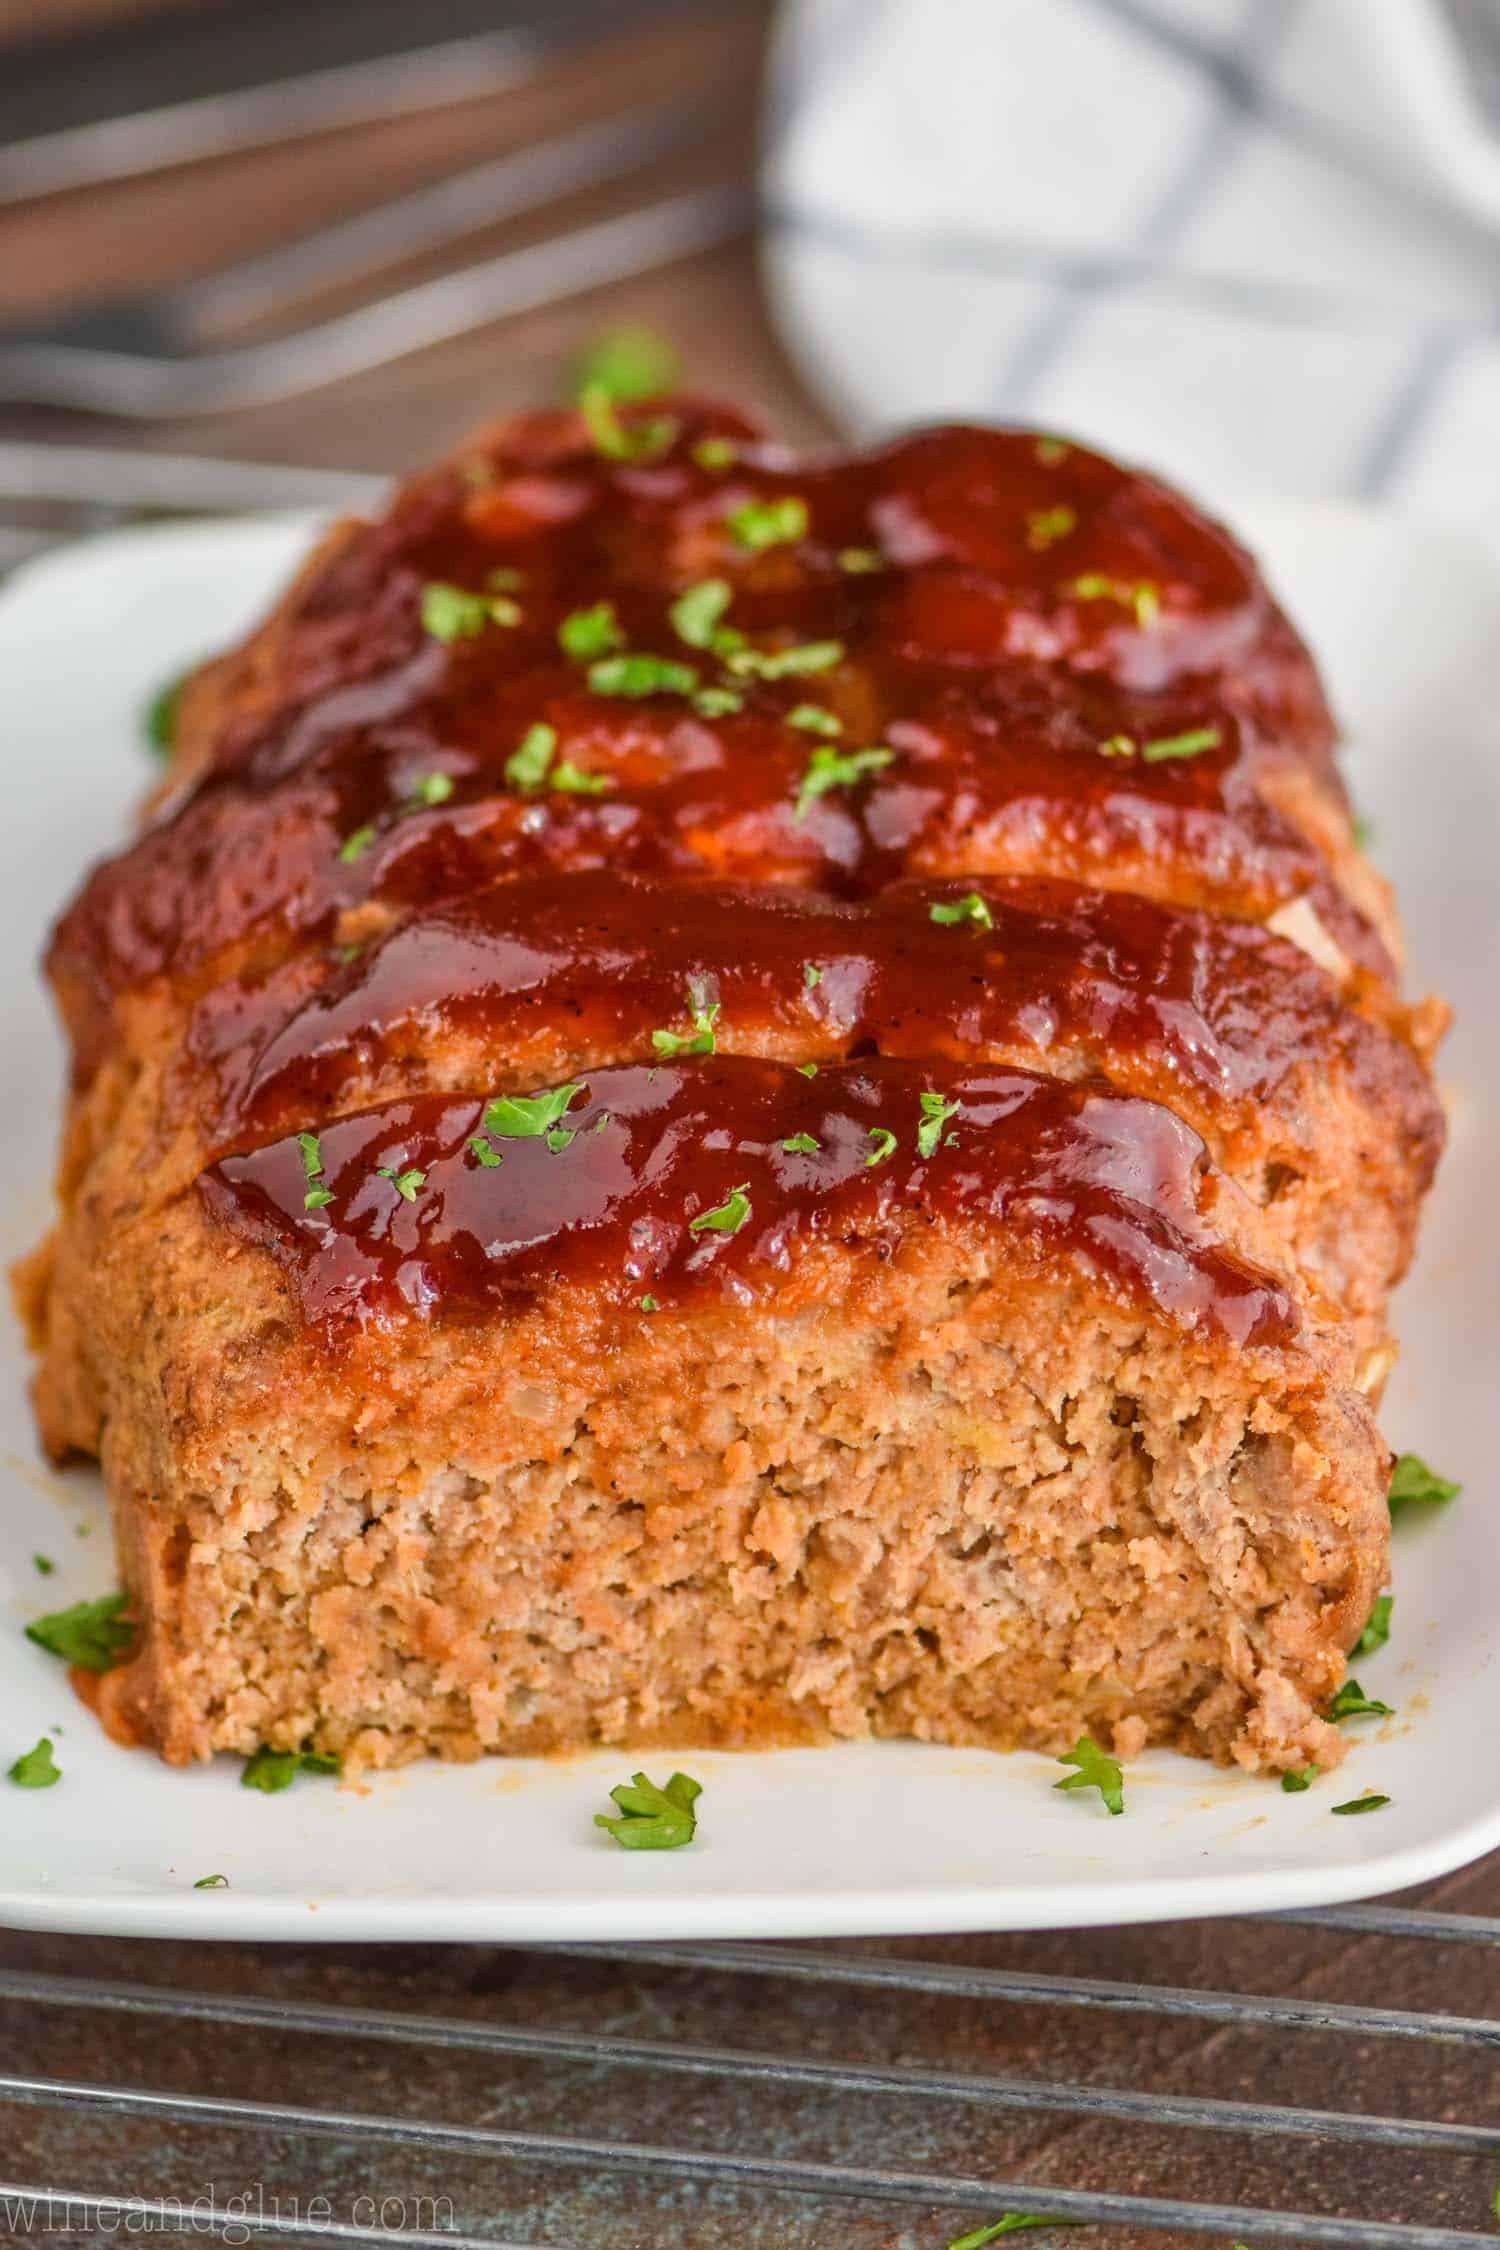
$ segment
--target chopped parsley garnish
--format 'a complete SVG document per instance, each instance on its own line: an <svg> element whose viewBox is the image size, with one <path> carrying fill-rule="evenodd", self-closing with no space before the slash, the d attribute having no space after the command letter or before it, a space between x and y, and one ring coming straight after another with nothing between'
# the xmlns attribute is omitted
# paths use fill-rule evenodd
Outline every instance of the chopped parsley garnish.
<svg viewBox="0 0 1500 2250"><path fill-rule="evenodd" d="M1381 1701L1367 1698L1357 1680L1351 1677L1343 1683L1328 1708L1327 1716L1334 1723L1348 1718L1368 1715L1393 1716L1393 1707Z"/></svg>
<svg viewBox="0 0 1500 2250"><path fill-rule="evenodd" d="M1036 440L1035 449L1036 458L1044 466L1057 466L1066 458L1071 449L1067 443L1051 435L1043 435Z"/></svg>
<svg viewBox="0 0 1500 2250"><path fill-rule="evenodd" d="M1310 1764L1302 1768L1285 1770L1281 1777L1281 1789L1287 1793L1302 1793L1308 1790L1320 1771L1316 1764Z"/></svg>
<svg viewBox="0 0 1500 2250"><path fill-rule="evenodd" d="M444 772L432 772L421 777L415 785L412 794L412 802L417 805L433 807L445 802L453 795L455 784L452 776Z"/></svg>
<svg viewBox="0 0 1500 2250"><path fill-rule="evenodd" d="M513 565L501 565L491 569L486 573L485 582L487 587L494 591L513 592L526 586L528 580L525 571Z"/></svg>
<svg viewBox="0 0 1500 2250"><path fill-rule="evenodd" d="M1068 505L1058 505L1049 509L1032 511L1027 518L1027 545L1034 550L1041 552L1076 529L1076 512Z"/></svg>
<svg viewBox="0 0 1500 2250"><path fill-rule="evenodd" d="M679 1034L663 1029L652 1031L652 1043L657 1053L668 1057L683 1054L711 1054L715 1052L715 1025L720 1012L720 1003L713 1002L706 1005L696 1002L690 993L689 1000L693 1030L687 1034Z"/></svg>
<svg viewBox="0 0 1500 2250"><path fill-rule="evenodd" d="M823 971L811 962L805 962L803 970L803 979L804 989L808 991L815 989L822 981Z"/></svg>
<svg viewBox="0 0 1500 2250"><path fill-rule="evenodd" d="M577 1130L559 1126L549 1130L545 1136L549 1150L554 1154L563 1152L577 1137Z"/></svg>
<svg viewBox="0 0 1500 2250"><path fill-rule="evenodd" d="M681 424L675 416L663 415L627 424L619 418L611 392L603 383L591 382L582 387L577 402L597 451L606 458L621 461L652 460L669 449L678 434Z"/></svg>
<svg viewBox="0 0 1500 2250"><path fill-rule="evenodd" d="M698 439L692 447L692 458L698 466L711 473L726 470L734 465L739 457L739 449L735 442L727 437L710 435Z"/></svg>
<svg viewBox="0 0 1500 2250"><path fill-rule="evenodd" d="M695 1235L707 1231L730 1235L736 1234L750 1218L752 1208L748 1195L748 1183L744 1183L732 1190L725 1203L699 1214L689 1222L689 1232Z"/></svg>
<svg viewBox="0 0 1500 2250"><path fill-rule="evenodd" d="M1222 730L1216 726L1206 726L1173 736L1145 741L1139 749L1143 763L1153 763L1193 757L1222 744Z"/></svg>
<svg viewBox="0 0 1500 2250"><path fill-rule="evenodd" d="M842 723L836 715L822 706L806 702L795 705L786 715L786 724L825 737L835 737L842 733Z"/></svg>
<svg viewBox="0 0 1500 2250"><path fill-rule="evenodd" d="M854 546L841 549L837 557L838 565L844 572L853 575L874 573L885 569L885 557L875 549Z"/></svg>
<svg viewBox="0 0 1500 2250"><path fill-rule="evenodd" d="M929 907L929 919L936 924L950 926L971 922L985 930L993 929L993 915L986 901L977 893L971 892L955 903L935 902Z"/></svg>
<svg viewBox="0 0 1500 2250"><path fill-rule="evenodd" d="M476 1134L470 1138L468 1144L480 1165L487 1168L494 1168L504 1162L503 1153L495 1149L486 1135Z"/></svg>
<svg viewBox="0 0 1500 2250"><path fill-rule="evenodd" d="M970 2232L950 2242L947 2250L984 2250L984 2246L1022 2231L1062 2227L1078 2227L1090 2225L1089 2221L1038 2214L1006 2213L998 2221Z"/></svg>
<svg viewBox="0 0 1500 2250"><path fill-rule="evenodd" d="M1097 746L1100 754L1108 758L1135 756L1138 748L1135 738L1127 733L1117 733L1100 741Z"/></svg>
<svg viewBox="0 0 1500 2250"><path fill-rule="evenodd" d="M728 526L739 545L751 551L760 551L776 545L796 542L806 536L809 526L809 512L805 501L794 494L760 501L748 501L733 509L727 517Z"/></svg>
<svg viewBox="0 0 1500 2250"><path fill-rule="evenodd" d="M809 1154L821 1152L821 1143L809 1133L803 1132L783 1140L781 1146L785 1152Z"/></svg>
<svg viewBox="0 0 1500 2250"><path fill-rule="evenodd" d="M1137 625L1143 629L1155 622L1160 612L1160 595L1155 585L1149 582L1122 582L1097 573L1089 573L1074 579L1067 590L1082 601L1111 601L1132 609Z"/></svg>
<svg viewBox="0 0 1500 2250"><path fill-rule="evenodd" d="M489 624L514 625L520 621L521 612L517 604L507 596L473 592L445 582L430 582L421 589L421 621L425 631L446 644L480 635Z"/></svg>
<svg viewBox="0 0 1500 2250"><path fill-rule="evenodd" d="M133 1640L134 1628L121 1618L128 1598L124 1592L115 1592L30 1621L24 1629L28 1638L72 1666L98 1673L108 1671L119 1661Z"/></svg>
<svg viewBox="0 0 1500 2250"><path fill-rule="evenodd" d="M263 1745L246 1760L241 1776L241 1786L269 1794L278 1793L290 1787L300 1772L337 1775L340 1770L338 1758L309 1750L278 1751Z"/></svg>
<svg viewBox="0 0 1500 2250"><path fill-rule="evenodd" d="M929 1158L935 1153L942 1136L943 1127L947 1120L958 1112L961 1105L957 1099L948 1101L938 1092L929 1090L921 1092L920 1101L923 1122L918 1127L917 1144L921 1157Z"/></svg>
<svg viewBox="0 0 1500 2250"><path fill-rule="evenodd" d="M1054 1788L1064 1791L1097 1788L1109 1813L1116 1816L1124 1813L1124 1777L1120 1764L1105 1753L1091 1737L1083 1734L1072 1751L1063 1755L1057 1762L1077 1767L1078 1771L1053 1784Z"/></svg>
<svg viewBox="0 0 1500 2250"><path fill-rule="evenodd" d="M724 653L743 644L744 636L735 629L722 626L720 621L732 600L732 589L726 580L711 577L688 588L673 602L669 613L672 624L681 639L696 648Z"/></svg>
<svg viewBox="0 0 1500 2250"><path fill-rule="evenodd" d="M839 663L844 655L844 644L831 640L802 644L776 651L765 651L746 646L730 651L725 659L729 670L737 676L756 677L770 680L824 671Z"/></svg>
<svg viewBox="0 0 1500 2250"><path fill-rule="evenodd" d="M1376 831L1374 825L1369 818L1356 812L1351 815L1351 832L1356 846L1362 851L1367 851L1375 841Z"/></svg>
<svg viewBox="0 0 1500 2250"><path fill-rule="evenodd" d="M868 1137L872 1144L872 1149L865 1159L866 1168L873 1168L889 1158L898 1145L896 1135L886 1127L876 1127L868 1129Z"/></svg>
<svg viewBox="0 0 1500 2250"><path fill-rule="evenodd" d="M506 760L503 771L506 782L524 793L529 793L542 787L557 744L556 730L546 723L538 722L528 728L517 750Z"/></svg>
<svg viewBox="0 0 1500 2250"><path fill-rule="evenodd" d="M341 863L350 864L359 859L375 840L376 831L373 824L364 824L357 828L343 841L337 856Z"/></svg>
<svg viewBox="0 0 1500 2250"><path fill-rule="evenodd" d="M587 661L623 647L625 637L618 623L612 601L604 599L587 608L572 612L560 622L557 633L559 644L568 656L577 661Z"/></svg>
<svg viewBox="0 0 1500 2250"><path fill-rule="evenodd" d="M680 356L671 340L645 324L629 323L606 330L584 347L570 368L570 394L578 401L587 389L596 388L615 401L630 402L653 397L673 388L681 376Z"/></svg>
<svg viewBox="0 0 1500 2250"><path fill-rule="evenodd" d="M614 777L587 772L568 759L562 759L553 767L547 777L550 787L561 792L577 794L601 794L616 787Z"/></svg>
<svg viewBox="0 0 1500 2250"><path fill-rule="evenodd" d="M619 1845L635 1850L661 1850L678 1848L692 1842L696 1825L695 1807L702 1785L680 1772L674 1772L664 1786L655 1785L643 1772L637 1772L628 1784L621 1784L608 1792L618 1809L618 1816L595 1814L595 1825L609 1833Z"/></svg>
<svg viewBox="0 0 1500 2250"><path fill-rule="evenodd" d="M44 1736L31 1749L17 1758L8 1769L8 1777L15 1785L33 1789L51 1787L62 1777L53 1759L53 1745L51 1739Z"/></svg>
<svg viewBox="0 0 1500 2250"><path fill-rule="evenodd" d="M1375 1792L1367 1792L1361 1796L1330 1808L1334 1815L1354 1815L1368 1813L1388 1806L1391 1802L1389 1795Z"/></svg>
<svg viewBox="0 0 1500 2250"><path fill-rule="evenodd" d="M230 1887L228 1877L220 1872L196 1879L192 1887L196 1889L213 1889Z"/></svg>
<svg viewBox="0 0 1500 2250"><path fill-rule="evenodd" d="M810 1079L816 1076L818 1072L818 1064L813 1062L795 1066L799 1074L806 1076Z"/></svg>
<svg viewBox="0 0 1500 2250"><path fill-rule="evenodd" d="M193 668L189 668L165 681L151 696L142 714L141 726L149 746L160 756L170 756L174 750L178 714L182 695Z"/></svg>
<svg viewBox="0 0 1500 2250"><path fill-rule="evenodd" d="M694 709L702 716L712 718L736 713L743 708L743 698L737 691L724 687L710 685L697 691L692 698Z"/></svg>
<svg viewBox="0 0 1500 2250"><path fill-rule="evenodd" d="M309 1183L304 1196L304 1209L322 1209L333 1200L332 1190L312 1184L320 1179L323 1172L319 1135L305 1130L295 1136L301 1150L305 1179Z"/></svg>
<svg viewBox="0 0 1500 2250"><path fill-rule="evenodd" d="M1442 1477L1432 1470L1421 1457L1413 1453L1402 1453L1395 1462L1388 1490L1388 1506L1393 1519L1407 1505L1447 1503L1462 1491L1462 1484Z"/></svg>
<svg viewBox="0 0 1500 2250"><path fill-rule="evenodd" d="M1394 1604L1394 1595L1383 1594L1376 1597L1369 1618L1350 1654L1357 1655L1373 1653L1387 1644L1390 1636L1390 1621Z"/></svg>
<svg viewBox="0 0 1500 2250"><path fill-rule="evenodd" d="M639 1302L641 1310L647 1313L654 1313L659 1309L657 1300L652 1294L648 1293L640 1298Z"/></svg>
<svg viewBox="0 0 1500 2250"><path fill-rule="evenodd" d="M378 1175L390 1180L403 1200L414 1203L428 1176L424 1170L414 1167L399 1170L393 1166L376 1167Z"/></svg>
<svg viewBox="0 0 1500 2250"><path fill-rule="evenodd" d="M589 689L595 694L639 698L661 693L690 694L699 683L696 667L675 660L641 652L604 656L590 665L587 677Z"/></svg>
<svg viewBox="0 0 1500 2250"><path fill-rule="evenodd" d="M815 801L830 790L853 784L868 774L882 769L893 762L896 753L886 746L875 746L852 752L841 752L821 743L814 751L800 783L793 813L794 822L802 822Z"/></svg>
<svg viewBox="0 0 1500 2250"><path fill-rule="evenodd" d="M560 1121L576 1094L584 1089L585 1081L573 1081L530 1097L509 1095L495 1098L487 1104L482 1121L485 1133L498 1138L533 1138L542 1136Z"/></svg>
<svg viewBox="0 0 1500 2250"><path fill-rule="evenodd" d="M56 1567L52 1559L39 1552L32 1554L33 1565L39 1575L46 1576L53 1574Z"/></svg>

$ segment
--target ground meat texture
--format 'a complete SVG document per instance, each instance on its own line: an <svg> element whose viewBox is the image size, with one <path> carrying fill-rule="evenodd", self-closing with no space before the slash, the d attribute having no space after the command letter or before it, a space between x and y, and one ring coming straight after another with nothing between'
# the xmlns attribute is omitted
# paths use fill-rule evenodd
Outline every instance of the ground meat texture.
<svg viewBox="0 0 1500 2250"><path fill-rule="evenodd" d="M1019 431L932 430L850 461L796 466L735 413L685 402L663 451L603 456L573 414L521 417L400 491L380 520L331 533L261 631L188 684L174 763L133 844L93 872L55 932L49 963L76 1055L55 1233L22 1278L39 1350L38 1417L52 1452L101 1455L141 1641L98 1696L105 1723L177 1760L311 1742L354 1765L599 1743L767 1743L877 1734L1062 1749L1083 1730L1271 1769L1339 1756L1325 1710L1386 1571L1385 1449L1371 1414L1393 1354L1385 1316L1442 1143L1428 1067L1442 1011L1401 1001L1393 906L1357 850L1316 671L1245 554L1173 492L1085 450Z"/></svg>

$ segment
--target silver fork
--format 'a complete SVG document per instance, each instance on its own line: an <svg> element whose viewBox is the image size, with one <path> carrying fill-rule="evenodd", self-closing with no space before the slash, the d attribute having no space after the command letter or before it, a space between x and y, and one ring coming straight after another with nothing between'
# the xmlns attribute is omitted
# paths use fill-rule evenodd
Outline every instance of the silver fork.
<svg viewBox="0 0 1500 2250"><path fill-rule="evenodd" d="M197 281L102 303L50 322L0 331L0 402L92 409L139 419L200 413L297 395L504 318L693 254L749 227L754 201L747 186L726 183L679 194L387 295L378 301L265 341L216 349L209 339L215 327L265 311L268 306L544 206L559 197L617 179L720 130L734 113L695 90L691 99L636 109L467 170Z"/></svg>

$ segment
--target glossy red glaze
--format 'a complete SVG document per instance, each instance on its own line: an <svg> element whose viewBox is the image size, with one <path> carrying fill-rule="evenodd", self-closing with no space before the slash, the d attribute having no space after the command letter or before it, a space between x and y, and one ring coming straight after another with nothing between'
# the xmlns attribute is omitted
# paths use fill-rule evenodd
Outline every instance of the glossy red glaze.
<svg viewBox="0 0 1500 2250"><path fill-rule="evenodd" d="M742 1053L772 1041L797 1060L859 1053L972 1059L1019 1047L1064 1073L1090 1067L1232 1113L1267 1101L1295 1074L1345 1064L1421 1086L1420 1066L1393 1038L1340 1004L1327 977L1294 946L1259 928L1079 886L1031 881L904 883L857 905L795 890L713 884L676 885L599 871L505 882L417 914L334 970L304 954L271 978L215 987L189 1017L178 1102L202 1122L209 1144L289 1130L348 1102L350 1079L404 1071L421 1086L424 1056L465 1041L478 1063L525 1065L530 1052L650 1056L652 1030L691 1036L694 1009L716 1004L719 1047ZM979 895L992 924L934 922L931 910Z"/></svg>
<svg viewBox="0 0 1500 2250"><path fill-rule="evenodd" d="M1304 759L1331 788L1329 720L1309 661L1240 548L1172 493L1089 452L1014 432L959 428L926 432L848 462L793 466L724 411L685 406L672 450L651 463L603 459L569 413L522 418L463 460L423 477L311 571L276 622L276 707L234 717L141 840L98 870L59 928L52 960L71 991L103 994L207 963L225 948L316 940L369 901L395 913L458 897L498 877L592 866L805 885L861 896L910 871L1068 874L1256 918L1305 893L1351 958L1387 975L1392 967L1374 931L1337 891L1318 852L1260 793L1266 760ZM680 692L633 699L596 692L557 642L562 619L607 598L630 648L694 664L702 684L736 689L740 711L703 714ZM834 640L843 652L834 668L767 680L682 640L669 613L681 589L714 576L733 590L722 621L764 654ZM519 620L445 643L423 629L422 588L435 582L482 592L495 571L518 574ZM838 748L890 747L890 764L796 806L820 737L788 722L809 701L838 715ZM508 784L505 764L535 722L556 729L556 759L608 785L593 796ZM792 499L806 505L806 534L753 550L732 529L740 507ZM1142 748L1208 726L1221 738L1207 753L1150 763ZM726 433L741 449L728 468L704 468L696 447ZM452 794L434 806L418 793L436 775Z"/></svg>
<svg viewBox="0 0 1500 2250"><path fill-rule="evenodd" d="M1004 1229L1008 1250L1095 1273L1127 1302L1152 1304L1175 1326L1255 1348L1287 1343L1300 1321L1286 1288L1230 1250L1197 1209L1205 1160L1200 1139L1167 1109L1017 1072L885 1059L830 1066L809 1079L788 1065L719 1056L682 1064L595 1071L565 1115L572 1139L556 1150L543 1138L486 1140L503 1161L483 1164L473 1142L487 1130L483 1100L426 1097L359 1113L326 1127L317 1148L327 1205L308 1211L304 1149L294 1137L215 1163L197 1185L210 1216L276 1258L304 1319L330 1342L431 1317L477 1320L525 1311L557 1284L584 1283L622 1316L649 1318L639 1300L650 1293L665 1312L705 1297L739 1305L776 1296L795 1263L804 1274L820 1243L893 1255L907 1234L931 1225ZM926 1157L917 1148L924 1090L958 1103ZM693 1231L692 1221L733 1207L737 1190L749 1205L736 1231ZM784 1144L805 1133L820 1145L806 1154Z"/></svg>

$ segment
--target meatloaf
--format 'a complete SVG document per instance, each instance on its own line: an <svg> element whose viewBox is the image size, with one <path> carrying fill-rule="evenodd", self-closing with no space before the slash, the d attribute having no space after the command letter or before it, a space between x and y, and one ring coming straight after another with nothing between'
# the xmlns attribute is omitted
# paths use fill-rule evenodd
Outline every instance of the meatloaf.
<svg viewBox="0 0 1500 2250"><path fill-rule="evenodd" d="M182 689L171 764L132 844L93 871L55 930L48 967L75 1053L54 1234L23 1273L48 1449L102 1459L138 1642L101 1691L106 1723L174 1760L308 1746L356 1765L611 1743L770 1744L872 1734L1062 1750L1084 1729L1128 1752L1155 1741L1267 1771L1339 1756L1326 1710L1387 1571L1387 1453L1373 1416L1394 1353L1385 1316L1443 1140L1429 1069L1442 1011L1403 1001L1393 902L1361 854L1314 665L1245 553L1173 491L1075 444L1020 430L937 428L852 459L800 465L729 409L675 401L511 419L324 539L263 627Z"/></svg>

